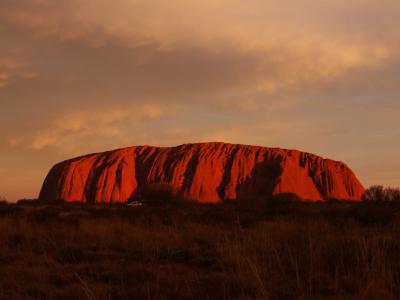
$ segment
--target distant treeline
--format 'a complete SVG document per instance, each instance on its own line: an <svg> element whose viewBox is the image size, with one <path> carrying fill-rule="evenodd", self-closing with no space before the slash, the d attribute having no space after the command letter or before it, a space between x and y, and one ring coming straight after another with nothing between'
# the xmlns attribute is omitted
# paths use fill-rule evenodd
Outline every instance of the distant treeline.
<svg viewBox="0 0 400 300"><path fill-rule="evenodd" d="M185 201L190 201L190 199L183 199L182 193L175 191L173 187L163 183L161 184L147 184L141 188L138 194L128 200L128 202L135 201L144 201L149 203ZM400 188L389 187L385 187L381 185L373 185L367 189L363 195L362 200L364 202L400 202ZM269 197L265 200L270 200L270 199L283 201L288 200L292 201L301 200L295 194L285 193L285 194ZM37 201L37 199L21 199L16 202L20 204L25 204ZM48 202L53 204L62 203L65 201L56 199ZM0 195L0 202L8 202L6 198ZM261 198L256 200L262 200Z"/></svg>
<svg viewBox="0 0 400 300"><path fill-rule="evenodd" d="M375 185L366 190L364 194L362 199L363 201L372 202L400 202L400 188L384 187L380 185Z"/></svg>

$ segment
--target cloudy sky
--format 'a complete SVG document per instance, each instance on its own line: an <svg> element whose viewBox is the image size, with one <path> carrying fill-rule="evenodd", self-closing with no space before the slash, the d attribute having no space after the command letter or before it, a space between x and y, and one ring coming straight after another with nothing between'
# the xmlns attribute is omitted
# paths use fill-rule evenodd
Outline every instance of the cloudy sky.
<svg viewBox="0 0 400 300"><path fill-rule="evenodd" d="M357 174L364 185L379 184L400 186L400 2L396 0L164 0L0 0L0 194L11 200L27 197L36 197L46 173L55 162L82 154L141 144L168 146L200 141L220 141L299 149L346 162Z"/></svg>

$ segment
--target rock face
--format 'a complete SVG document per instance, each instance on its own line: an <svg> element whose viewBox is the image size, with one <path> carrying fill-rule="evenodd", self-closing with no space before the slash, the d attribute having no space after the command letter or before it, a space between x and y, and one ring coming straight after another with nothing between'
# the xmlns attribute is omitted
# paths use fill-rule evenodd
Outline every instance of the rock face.
<svg viewBox="0 0 400 300"><path fill-rule="evenodd" d="M199 143L197 144L187 144L175 147L162 147L140 146L84 156L61 162L51 169L44 182L39 198L43 200L62 199L68 201L79 201L91 203L100 202L126 202L132 197L139 186L150 183L167 183L180 190L186 197L202 202L217 202L223 200L237 200L283 193L296 193L301 199L314 201L327 199L360 200L364 189L354 174L344 163L322 158L311 154L293 150L221 143Z"/></svg>

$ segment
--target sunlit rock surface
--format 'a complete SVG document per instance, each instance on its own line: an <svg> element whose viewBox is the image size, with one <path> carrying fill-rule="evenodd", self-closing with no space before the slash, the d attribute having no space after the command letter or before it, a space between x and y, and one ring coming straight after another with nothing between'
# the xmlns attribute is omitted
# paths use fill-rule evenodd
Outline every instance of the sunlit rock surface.
<svg viewBox="0 0 400 300"><path fill-rule="evenodd" d="M126 202L134 195L140 185L148 183L166 183L183 192L184 196L200 202L217 202L224 200L248 199L283 193L294 193L302 199L315 201L331 199L348 200L359 200L365 190L352 171L344 163L322 158L315 155L294 150L221 143L199 143L195 144L186 144L175 147L163 147L141 146L133 147L79 157L59 163L51 169L44 182L39 198L45 200L62 199L68 201L78 201L91 203L102 202Z"/></svg>

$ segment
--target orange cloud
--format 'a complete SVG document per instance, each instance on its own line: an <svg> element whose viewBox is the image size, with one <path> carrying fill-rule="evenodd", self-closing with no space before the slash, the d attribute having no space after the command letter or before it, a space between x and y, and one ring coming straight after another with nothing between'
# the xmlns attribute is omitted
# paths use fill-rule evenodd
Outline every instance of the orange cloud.
<svg viewBox="0 0 400 300"><path fill-rule="evenodd" d="M158 105L146 104L139 107L119 109L111 108L103 110L82 111L63 115L53 122L48 128L39 130L36 132L31 132L27 135L10 137L9 141L9 145L15 147L26 147L35 150L42 150L48 147L57 147L62 148L65 153L75 153L80 149L82 142L86 139L94 137L98 139L114 139L125 140L123 128L132 128L138 123L147 120L152 120L160 118L166 113L165 108ZM169 114L174 113L174 108L169 106L168 111Z"/></svg>
<svg viewBox="0 0 400 300"><path fill-rule="evenodd" d="M4 87L8 85L13 81L19 79L30 79L36 76L36 75L29 67L28 63L16 60L12 58L6 57L0 57L0 88Z"/></svg>

